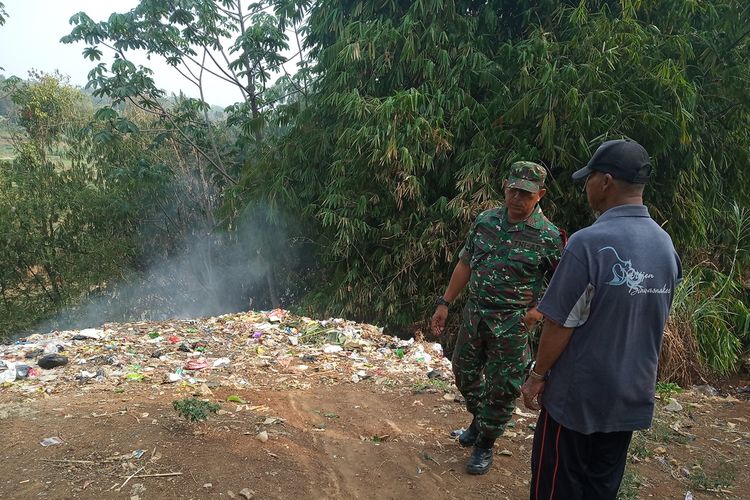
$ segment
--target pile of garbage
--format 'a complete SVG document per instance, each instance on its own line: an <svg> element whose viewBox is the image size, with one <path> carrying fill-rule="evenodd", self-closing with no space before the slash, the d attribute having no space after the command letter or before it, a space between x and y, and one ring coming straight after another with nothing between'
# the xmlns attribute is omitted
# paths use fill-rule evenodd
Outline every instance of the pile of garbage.
<svg viewBox="0 0 750 500"><path fill-rule="evenodd" d="M380 384L386 380L413 376L450 377L450 361L443 357L440 344L401 339L383 334L380 328L341 319L317 320L293 315L281 308L267 312L246 312L196 320L180 320L110 324L97 328L32 335L0 348L0 392L13 391L26 396L57 393L83 386L121 386L134 383L158 386L165 384L204 384L245 388L271 387L287 379L297 382L296 388L306 388L306 380L326 378L338 382L357 383L368 378Z"/></svg>

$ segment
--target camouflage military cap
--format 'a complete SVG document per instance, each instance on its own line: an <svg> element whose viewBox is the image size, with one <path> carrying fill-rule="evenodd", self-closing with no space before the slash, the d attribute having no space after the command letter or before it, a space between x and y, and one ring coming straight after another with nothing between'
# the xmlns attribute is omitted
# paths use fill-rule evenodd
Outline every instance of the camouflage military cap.
<svg viewBox="0 0 750 500"><path fill-rule="evenodd" d="M544 184L547 174L545 168L536 163L528 161L518 161L511 164L508 180L508 187L515 188L535 193L544 188Z"/></svg>

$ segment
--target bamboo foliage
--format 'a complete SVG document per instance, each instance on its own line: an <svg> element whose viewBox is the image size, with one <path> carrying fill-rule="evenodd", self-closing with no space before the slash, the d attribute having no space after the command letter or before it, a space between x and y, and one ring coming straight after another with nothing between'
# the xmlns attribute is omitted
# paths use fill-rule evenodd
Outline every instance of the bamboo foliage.
<svg viewBox="0 0 750 500"><path fill-rule="evenodd" d="M705 206L720 207L726 203L717 193L746 207L750 193L748 115L750 72L747 29L750 11L741 1L697 2L667 1L454 1L424 0L414 2L380 1L314 2L306 26L308 51L316 61L314 92L268 164L244 172L251 198L261 198L305 220L306 234L321 264L307 305L320 311L405 325L425 316L434 295L444 286L470 220L482 209L498 204L500 182L512 161L523 158L542 162L551 170L550 191L544 210L562 227L572 232L591 221L579 188L571 185L568 174L582 165L602 139L629 136L650 150L657 173L646 194L653 213L674 237L681 252L706 245L708 234L698 217Z"/></svg>

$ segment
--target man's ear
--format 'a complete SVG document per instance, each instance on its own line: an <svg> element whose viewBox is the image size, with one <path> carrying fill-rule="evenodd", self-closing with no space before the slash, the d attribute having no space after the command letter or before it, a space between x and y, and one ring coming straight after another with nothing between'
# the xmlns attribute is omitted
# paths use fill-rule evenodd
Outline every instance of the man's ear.
<svg viewBox="0 0 750 500"><path fill-rule="evenodd" d="M605 172L604 177L602 184L602 189L606 189L614 185L614 179L611 174Z"/></svg>
<svg viewBox="0 0 750 500"><path fill-rule="evenodd" d="M539 200L540 200L545 196L547 191L546 188L541 188L537 193L539 196Z"/></svg>
<svg viewBox="0 0 750 500"><path fill-rule="evenodd" d="M502 188L504 191L507 187L508 183L507 179L504 179L502 183Z"/></svg>

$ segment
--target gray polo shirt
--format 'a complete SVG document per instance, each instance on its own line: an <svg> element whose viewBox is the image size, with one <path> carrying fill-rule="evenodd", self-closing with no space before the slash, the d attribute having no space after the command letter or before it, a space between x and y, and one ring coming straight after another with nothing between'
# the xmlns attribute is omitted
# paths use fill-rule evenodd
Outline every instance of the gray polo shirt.
<svg viewBox="0 0 750 500"><path fill-rule="evenodd" d="M650 216L644 205L622 205L608 210L592 225L572 235L563 253L560 263L538 308L547 317L561 325L575 328L569 344L552 368L541 400L552 418L565 427L581 433L628 431L648 428L652 422L657 365L664 329L672 302L675 287L681 278L681 264L670 237Z"/></svg>

